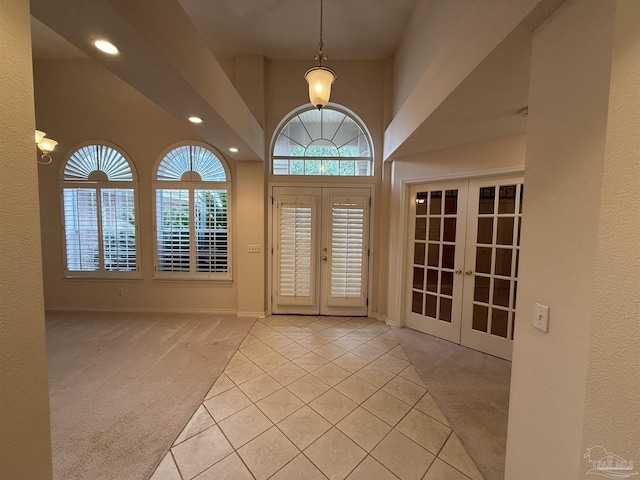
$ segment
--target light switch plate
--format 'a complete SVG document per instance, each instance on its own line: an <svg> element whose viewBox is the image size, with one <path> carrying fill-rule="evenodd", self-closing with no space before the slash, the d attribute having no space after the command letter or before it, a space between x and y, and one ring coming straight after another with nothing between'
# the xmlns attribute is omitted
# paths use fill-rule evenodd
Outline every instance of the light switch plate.
<svg viewBox="0 0 640 480"><path fill-rule="evenodd" d="M534 309L534 316L533 321L534 327L540 330L545 333L548 333L549 327L549 307L541 304L536 303Z"/></svg>

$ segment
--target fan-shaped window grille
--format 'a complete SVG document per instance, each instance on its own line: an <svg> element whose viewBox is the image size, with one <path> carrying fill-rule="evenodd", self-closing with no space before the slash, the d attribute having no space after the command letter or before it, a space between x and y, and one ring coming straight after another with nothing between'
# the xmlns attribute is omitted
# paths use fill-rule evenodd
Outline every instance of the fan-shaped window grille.
<svg viewBox="0 0 640 480"><path fill-rule="evenodd" d="M65 166L64 173L64 180L88 180L93 172L98 171L104 173L108 180L117 181L133 181L133 176L132 171L128 162L122 154L116 149L106 145L87 145L75 151L69 158Z"/></svg>
<svg viewBox="0 0 640 480"><path fill-rule="evenodd" d="M202 181L226 181L226 174L224 166L215 154L209 150L199 145L185 145L175 148L165 155L158 167L157 176L157 180L167 180L171 181L180 180L188 180L183 176L186 174L197 173Z"/></svg>
<svg viewBox="0 0 640 480"><path fill-rule="evenodd" d="M156 277L230 280L229 203L229 187L226 167L212 151L202 145L182 145L172 149L162 157L157 167L155 189L156 223Z"/></svg>
<svg viewBox="0 0 640 480"><path fill-rule="evenodd" d="M70 155L64 167L62 185L62 194L66 267L65 276L124 277L138 276L136 193L136 185L133 171L129 162L122 153L112 146L93 144L81 147Z"/></svg>
<svg viewBox="0 0 640 480"><path fill-rule="evenodd" d="M314 175L337 176L373 176L373 154L371 141L365 127L351 115L335 108L327 107L319 110L312 107L290 117L276 134L272 152L272 171L274 175Z"/></svg>

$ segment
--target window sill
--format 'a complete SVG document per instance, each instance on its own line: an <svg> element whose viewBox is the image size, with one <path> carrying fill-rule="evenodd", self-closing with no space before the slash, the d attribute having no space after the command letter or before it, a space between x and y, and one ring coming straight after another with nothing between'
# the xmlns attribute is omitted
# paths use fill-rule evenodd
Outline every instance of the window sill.
<svg viewBox="0 0 640 480"><path fill-rule="evenodd" d="M142 276L134 276L136 277L128 276L95 276L73 275L66 275L62 278L65 280L74 281L95 281L118 282L128 282L135 283L142 282L143 280Z"/></svg>
<svg viewBox="0 0 640 480"><path fill-rule="evenodd" d="M230 278L226 279L219 279L211 278L213 279L201 278L177 277L156 276L152 280L162 283L193 283L212 284L216 284L229 285L233 284L233 279Z"/></svg>

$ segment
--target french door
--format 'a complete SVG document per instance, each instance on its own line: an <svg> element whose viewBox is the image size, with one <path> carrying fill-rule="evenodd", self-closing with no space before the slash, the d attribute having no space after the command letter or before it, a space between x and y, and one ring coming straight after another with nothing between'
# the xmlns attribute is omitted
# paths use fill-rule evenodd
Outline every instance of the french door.
<svg viewBox="0 0 640 480"><path fill-rule="evenodd" d="M367 291L368 281L370 189L275 187L273 191L273 217L272 313L282 313L362 316L366 315L368 306Z"/></svg>
<svg viewBox="0 0 640 480"><path fill-rule="evenodd" d="M523 181L521 177L510 177L418 185L410 188L410 218L407 260L407 295L405 301L405 324L409 327L503 358L510 359L514 331L523 193Z"/></svg>

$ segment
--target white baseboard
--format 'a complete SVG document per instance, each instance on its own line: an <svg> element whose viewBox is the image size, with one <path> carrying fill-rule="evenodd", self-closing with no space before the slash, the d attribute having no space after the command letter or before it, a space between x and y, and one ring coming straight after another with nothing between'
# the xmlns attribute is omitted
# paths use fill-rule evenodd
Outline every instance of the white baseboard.
<svg viewBox="0 0 640 480"><path fill-rule="evenodd" d="M399 326L398 322L385 317L385 324L388 326L396 328L399 328Z"/></svg>
<svg viewBox="0 0 640 480"><path fill-rule="evenodd" d="M238 312L240 311L236 312L236 316L241 317L253 317L264 318L267 316L266 315L265 311L257 312Z"/></svg>
<svg viewBox="0 0 640 480"><path fill-rule="evenodd" d="M54 306L52 307L46 307L45 311L93 312L132 313L195 313L230 316L236 316L237 311L230 309L215 309L193 308L165 308L143 307L68 307Z"/></svg>

